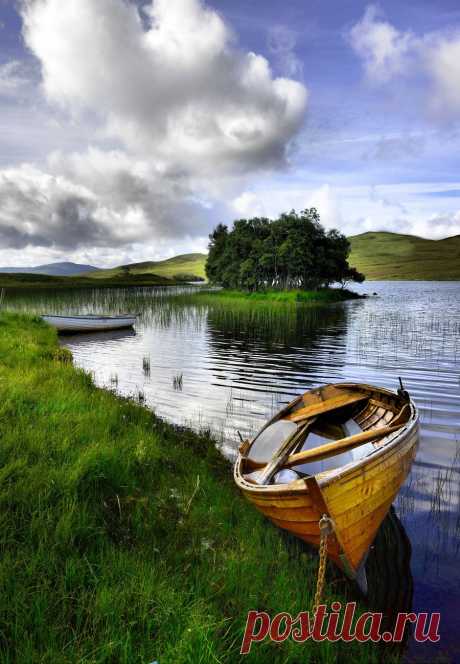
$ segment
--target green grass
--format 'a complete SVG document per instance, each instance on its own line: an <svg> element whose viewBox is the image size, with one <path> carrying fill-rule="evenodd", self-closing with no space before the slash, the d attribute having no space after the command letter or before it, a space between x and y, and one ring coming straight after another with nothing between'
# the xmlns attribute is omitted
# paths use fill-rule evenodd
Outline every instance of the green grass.
<svg viewBox="0 0 460 664"><path fill-rule="evenodd" d="M95 387L89 375L73 367L67 350L59 348L54 331L37 318L5 313L0 318L0 661L4 664L119 664L152 662L182 664L232 663L240 661L239 650L247 611L256 608L271 613L310 609L318 561L297 542L275 529L240 496L233 484L230 467L207 436L169 426L138 405ZM307 662L377 661L377 653L366 645L322 642L299 645L290 640L278 646L268 642L256 644L244 661L258 664ZM343 591L351 592L350 585L336 576L334 586L327 585L327 599L343 599Z"/></svg>
<svg viewBox="0 0 460 664"><path fill-rule="evenodd" d="M384 232L368 232L350 238L352 249L348 262L366 275L367 280L460 280L460 235L436 241L425 239L415 236Z"/></svg>
<svg viewBox="0 0 460 664"><path fill-rule="evenodd" d="M289 290L289 291L268 290L263 292L246 292L234 290L202 291L183 296L183 298L203 303L216 304L251 304L256 303L265 304L289 304L293 305L302 304L325 304L360 298L361 296L353 292L346 289L333 289L326 288L315 291Z"/></svg>
<svg viewBox="0 0 460 664"><path fill-rule="evenodd" d="M204 268L207 256L199 253L179 255L172 258L160 261L151 261L136 263L95 272L87 273L88 278L97 280L111 278L122 278L128 275L147 275L153 273L157 276L172 279L192 280L197 278L201 279L205 279L205 272Z"/></svg>
<svg viewBox="0 0 460 664"><path fill-rule="evenodd" d="M34 274L28 274L16 273L12 274L2 273L0 276L0 288L19 290L26 289L39 289L56 288L61 289L106 287L111 288L137 286L160 286L173 285L180 282L180 280L174 280L161 276L153 274L137 274L102 278L96 282L88 277L74 276L54 276Z"/></svg>

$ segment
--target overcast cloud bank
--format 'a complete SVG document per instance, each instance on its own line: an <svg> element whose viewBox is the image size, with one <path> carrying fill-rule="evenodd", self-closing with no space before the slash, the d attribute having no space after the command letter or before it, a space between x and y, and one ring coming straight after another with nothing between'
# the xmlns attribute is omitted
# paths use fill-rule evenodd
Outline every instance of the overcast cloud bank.
<svg viewBox="0 0 460 664"><path fill-rule="evenodd" d="M212 198L231 176L285 166L287 146L302 124L308 94L303 84L286 78L273 78L268 61L260 55L240 50L234 36L219 14L196 0L160 0L144 6L142 16L134 3L117 0L28 0L22 7L24 41L40 63L43 89L49 103L68 113L70 121L82 120L89 111L97 121L100 135L111 140L115 149L107 150L94 146L78 154L50 154L46 170L28 166L0 172L0 237L3 245L17 250L32 245L65 250L87 246L115 247L143 242L154 246L163 239L205 237L213 222L226 205ZM11 63L0 70L0 83L7 92L17 90L22 84L17 63Z"/></svg>
<svg viewBox="0 0 460 664"><path fill-rule="evenodd" d="M151 0L140 10L133 0L24 0L21 6L23 51L0 63L0 123L3 166L0 170L0 262L6 265L42 263L65 258L104 265L159 258L179 252L205 250L210 229L219 222L256 214L274 216L293 207L317 206L326 227L338 226L347 235L380 228L437 237L460 232L458 197L451 195L453 154L459 140L458 115L460 108L460 29L401 29L373 5L335 31L303 29L302 24L266 23L257 53L243 47L224 16L201 0ZM354 64L354 82L342 84L341 60L326 64L327 52L334 48ZM435 187L444 195L431 198L422 163L444 165ZM358 95L371 100L380 113L372 117ZM354 125L340 125L348 110L350 119L361 106Z"/></svg>

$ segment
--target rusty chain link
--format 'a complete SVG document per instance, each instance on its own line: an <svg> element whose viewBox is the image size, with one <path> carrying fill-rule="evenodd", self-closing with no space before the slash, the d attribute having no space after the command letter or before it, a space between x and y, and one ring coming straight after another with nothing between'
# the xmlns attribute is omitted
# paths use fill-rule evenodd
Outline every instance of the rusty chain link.
<svg viewBox="0 0 460 664"><path fill-rule="evenodd" d="M332 532L332 520L324 513L319 522L320 534L319 559L317 582L313 608L313 615L315 615L321 600L323 592L327 560L327 543L328 537Z"/></svg>

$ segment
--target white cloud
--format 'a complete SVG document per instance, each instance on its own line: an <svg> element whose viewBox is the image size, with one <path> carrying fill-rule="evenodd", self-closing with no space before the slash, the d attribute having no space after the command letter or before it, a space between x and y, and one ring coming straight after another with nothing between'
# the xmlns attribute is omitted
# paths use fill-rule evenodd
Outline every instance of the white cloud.
<svg viewBox="0 0 460 664"><path fill-rule="evenodd" d="M375 5L370 5L366 8L363 18L353 26L348 35L350 43L355 51L363 60L366 73L370 80L376 82L387 81L397 74L403 73L408 68L408 56L415 43L415 37L409 32L401 32L381 18L381 14Z"/></svg>
<svg viewBox="0 0 460 664"><path fill-rule="evenodd" d="M0 65L0 96L15 97L22 95L28 88L31 82L31 73L30 69L25 63L18 60L11 60Z"/></svg>
<svg viewBox="0 0 460 664"><path fill-rule="evenodd" d="M128 248L140 243L151 247L164 241L181 237L197 238L205 236L211 223L211 216L222 211L222 205L210 203L203 205L189 188L183 178L165 178L156 172L151 163L135 159L122 152L91 149L86 153L65 155L57 153L51 155L47 170L25 165L0 171L0 246L19 249L35 246L66 251L81 250L86 247L97 247L105 251L111 247Z"/></svg>
<svg viewBox="0 0 460 664"><path fill-rule="evenodd" d="M286 76L302 78L303 74L303 64L299 57L295 53L297 42L297 36L294 30L284 25L281 24L271 27L268 33L267 43L269 51L274 57L279 68Z"/></svg>
<svg viewBox="0 0 460 664"><path fill-rule="evenodd" d="M432 38L430 46L423 55L423 63L427 71L431 76L434 83L434 92L431 104L438 116L450 115L449 111L458 116L460 109L460 34L454 34L444 37Z"/></svg>
<svg viewBox="0 0 460 664"><path fill-rule="evenodd" d="M270 218L274 218L291 209L301 210L307 208L316 207L320 213L321 223L327 228L340 228L344 225L341 211L334 188L327 183L312 191L308 187L297 189L283 189L273 188L256 192L252 191L246 191L233 200L233 207L237 214L243 217L249 218L253 216L266 216Z"/></svg>
<svg viewBox="0 0 460 664"><path fill-rule="evenodd" d="M427 219L419 221L417 225L417 233L423 237L429 237L435 239L442 239L451 236L460 234L460 209L454 212L434 214Z"/></svg>
<svg viewBox="0 0 460 664"><path fill-rule="evenodd" d="M268 61L260 55L242 52L235 45L233 35L220 16L197 0L158 0L143 7L149 23L146 28L134 3L119 0L28 0L23 13L25 41L41 63L45 90L49 99L73 110L77 107L92 109L106 122L107 131L137 153L153 155L168 168L182 168L212 172L231 168L246 169L277 165L283 162L287 143L302 123L306 102L306 89L301 83L283 78L273 78Z"/></svg>
<svg viewBox="0 0 460 664"><path fill-rule="evenodd" d="M250 191L245 191L236 198L233 202L233 207L235 211L241 218L262 217L266 217L267 215L265 205L258 195Z"/></svg>
<svg viewBox="0 0 460 664"><path fill-rule="evenodd" d="M343 228L344 224L343 217L335 190L328 184L325 184L310 194L308 200L306 207L316 207L320 213L321 223L327 228Z"/></svg>
<svg viewBox="0 0 460 664"><path fill-rule="evenodd" d="M104 241L104 234L110 239L112 232L103 210L98 205L90 191L69 181L62 177L56 177L28 166L16 169L7 169L0 172L0 239L3 246L20 249L29 245L56 246L63 248L78 246L81 237L93 244L99 244Z"/></svg>
<svg viewBox="0 0 460 664"><path fill-rule="evenodd" d="M366 8L363 18L351 28L347 36L348 41L362 61L367 76L370 81L377 84L388 83L405 76L407 84L402 93L413 95L420 77L428 79L429 84L423 86L423 109L428 112L433 120L457 119L460 108L460 30L455 30L428 32L421 35L416 35L410 31L401 31L383 18L381 13L373 4Z"/></svg>
<svg viewBox="0 0 460 664"><path fill-rule="evenodd" d="M260 188L256 191L247 191L233 200L233 207L241 216L248 217L261 214L270 218L274 218L291 208L298 210L315 206L320 214L320 221L327 228L337 228L346 235L349 236L373 230L381 230L418 235L422 237L437 239L460 233L460 211L457 211L458 199L455 194L460 188L460 183L420 183L384 184L376 186L347 186L325 183L315 189L308 188L308 184L292 180L283 184L279 182L266 182L264 189ZM441 193L442 197L432 195L433 191Z"/></svg>
<svg viewBox="0 0 460 664"><path fill-rule="evenodd" d="M44 98L37 96L36 75L28 78L24 62L12 62L0 67L0 94L14 95L23 90L33 99L36 118L49 118L45 134L63 146L38 165L25 164L0 170L0 247L5 251L34 253L34 247L41 247L47 257L63 251L77 259L111 261L116 253L133 260L170 252L170 246L204 248L210 228L230 215L221 192L234 191L244 174L284 165L288 145L303 121L307 96L306 87L291 79L274 77L265 57L239 49L234 35L218 13L197 0L155 0L143 5L142 13L133 0L24 0L22 5L23 33L26 45L39 61ZM75 150L75 141L87 131L81 147ZM5 139L1 143L11 152L14 143ZM65 122L71 139L62 141ZM18 161L23 147L15 149Z"/></svg>

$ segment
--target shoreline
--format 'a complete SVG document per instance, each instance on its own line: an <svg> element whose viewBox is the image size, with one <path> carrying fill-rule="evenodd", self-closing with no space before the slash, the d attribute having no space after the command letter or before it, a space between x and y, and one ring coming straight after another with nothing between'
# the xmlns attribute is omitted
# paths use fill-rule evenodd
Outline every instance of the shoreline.
<svg viewBox="0 0 460 664"><path fill-rule="evenodd" d="M173 661L240 662L238 654L248 611L261 608L270 613L308 610L312 605L318 558L299 542L282 534L247 504L234 485L230 467L209 436L167 424L142 406L95 386L89 374L73 366L70 352L58 346L56 333L37 317L4 313L0 315L1 459L3 523L0 539L3 555L0 561L2 587L0 654L15 662L59 661L65 664L87 659L93 662ZM350 662L378 661L375 645L308 643L308 654L326 662L345 656ZM244 662L293 662L308 655L298 644L288 642L281 645L259 644ZM341 600L356 594L351 584L330 568L324 601Z"/></svg>
<svg viewBox="0 0 460 664"><path fill-rule="evenodd" d="M306 305L311 306L329 304L334 304L351 300L366 299L368 295L361 295L347 289L326 288L315 291L291 290L287 291L272 290L249 292L223 289L219 290L208 290L198 291L186 296L189 301L198 301L201 303L214 303L223 304L228 303L243 304L253 304Z"/></svg>

